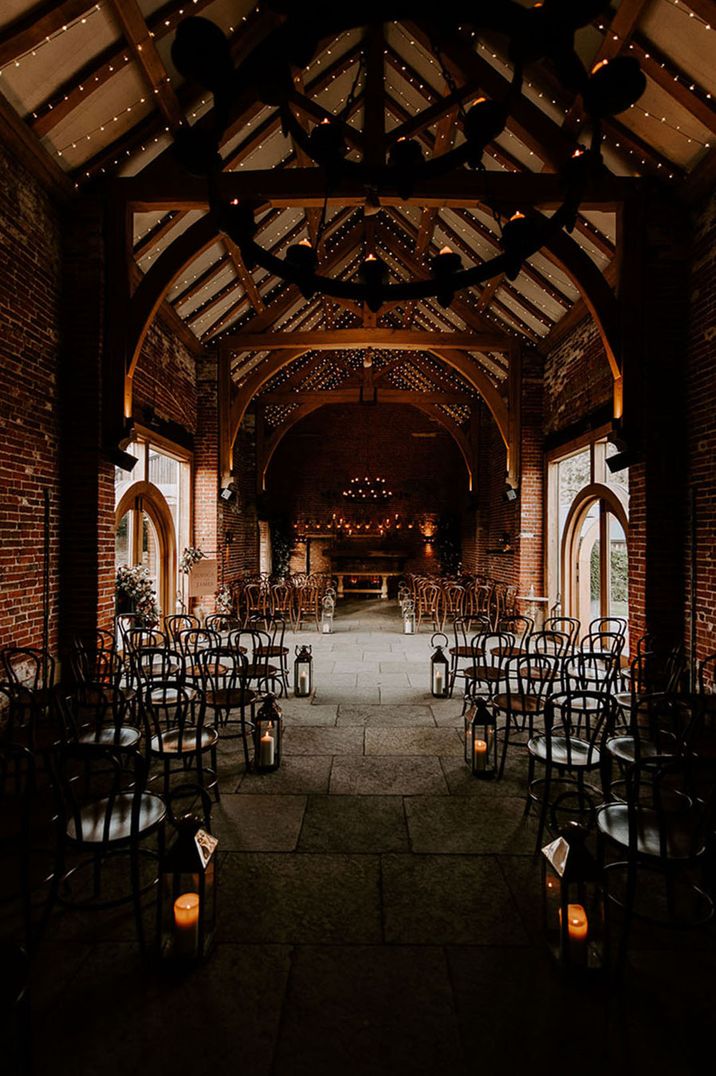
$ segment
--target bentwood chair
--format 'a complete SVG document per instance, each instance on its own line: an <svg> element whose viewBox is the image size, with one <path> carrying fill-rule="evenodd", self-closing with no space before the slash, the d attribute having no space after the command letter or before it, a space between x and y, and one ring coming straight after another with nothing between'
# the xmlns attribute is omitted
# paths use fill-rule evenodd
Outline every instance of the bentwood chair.
<svg viewBox="0 0 716 1076"><path fill-rule="evenodd" d="M265 640L254 647L253 660L260 662L274 663L278 664L278 675L285 695L289 694L288 667L288 661L289 649L284 643L287 624L284 616L280 611L267 616L266 620L267 630L261 637Z"/></svg>
<svg viewBox="0 0 716 1076"><path fill-rule="evenodd" d="M79 684L68 694L58 693L58 704L61 708L65 729L65 741L105 747L120 747L126 749L135 749L139 747L142 732L133 722L133 711L122 689L110 684L88 682Z"/></svg>
<svg viewBox="0 0 716 1076"><path fill-rule="evenodd" d="M540 810L536 849L541 849L546 824L549 816L556 820L562 812L591 823L596 807L602 800L601 782L593 783L586 779L593 774L598 775L602 766L601 749L602 741L614 724L614 708L609 698L602 695L579 692L552 694L544 703L544 731L530 737L527 745L529 761L526 815L534 802ZM541 776L534 776L537 764L542 768ZM560 792L554 796L555 785ZM589 718L584 721L585 712Z"/></svg>
<svg viewBox="0 0 716 1076"><path fill-rule="evenodd" d="M171 681L156 681L147 685L142 702L149 756L162 764L163 794L166 800L170 792L172 775L178 774L185 779L187 769L191 766L195 767L197 785L208 791L213 790L218 802L220 796L217 775L217 745L219 736L216 728L205 723L205 706L203 696L191 689ZM209 755L211 766L205 766L204 755Z"/></svg>
<svg viewBox="0 0 716 1076"><path fill-rule="evenodd" d="M202 683L204 706L213 716L223 741L241 737L246 769L250 770L249 739L254 727L246 713L253 715L256 693L249 688L248 675L249 660L237 647L228 646L210 647L201 651L199 657L203 672Z"/></svg>
<svg viewBox="0 0 716 1076"><path fill-rule="evenodd" d="M174 647L179 649L179 637L180 633L193 629L198 629L200 626L200 622L197 616L190 614L175 614L165 617L165 627L169 640Z"/></svg>
<svg viewBox="0 0 716 1076"><path fill-rule="evenodd" d="M713 838L716 821L716 762L690 753L681 756L655 756L629 766L626 775L624 799L605 803L597 812L597 830L608 900L607 911L618 905L623 913L618 962L620 968L625 960L631 925L634 919L681 928L701 925L713 916L713 901L701 883L699 873L713 849Z"/></svg>
<svg viewBox="0 0 716 1076"><path fill-rule="evenodd" d="M457 673L465 679L463 713L472 700L479 696L491 698L499 691L504 679L507 656L514 644L514 637L506 633L485 631L475 635L471 641L472 656L469 664Z"/></svg>
<svg viewBox="0 0 716 1076"><path fill-rule="evenodd" d="M58 837L57 867L52 897L65 905L92 910L113 908L129 902L133 905L138 940L143 948L145 940L141 898L156 885L158 876L158 853L146 843L158 835L161 842L166 814L164 801L147 790L147 767L144 758L135 750L118 746L100 747L93 744L64 744L56 752L54 785L57 799ZM102 892L103 871L109 860L119 856L128 860L128 889L120 894ZM142 880L141 861L147 859L154 864L148 882ZM75 861L68 867L69 855Z"/></svg>
<svg viewBox="0 0 716 1076"><path fill-rule="evenodd" d="M280 666L275 660L281 661L281 656L270 653L277 648L273 645L271 633L252 626L231 633L229 641L230 646L247 656L246 674L249 685L257 692L271 691L281 695L283 688L282 679L280 675Z"/></svg>
<svg viewBox="0 0 716 1076"><path fill-rule="evenodd" d="M551 615L544 621L543 628L546 631L553 631L565 634L568 638L569 642L568 648L571 653L577 645L581 628L581 624L578 618L559 615Z"/></svg>
<svg viewBox="0 0 716 1076"><path fill-rule="evenodd" d="M468 660L472 661L474 656L471 642L468 634L470 621L465 616L456 618L453 622L453 645L449 650L451 662L450 671L449 694L452 698L456 678L460 669L461 661ZM483 631L489 631L489 622L486 616L476 615L470 619L479 623Z"/></svg>
<svg viewBox="0 0 716 1076"><path fill-rule="evenodd" d="M501 690L492 698L496 713L504 716L504 722L499 777L503 775L510 741L524 749L535 734L536 724L543 718L546 706L558 668L557 660L550 656L527 653L507 660L504 666ZM515 734L526 734L527 740L515 740Z"/></svg>

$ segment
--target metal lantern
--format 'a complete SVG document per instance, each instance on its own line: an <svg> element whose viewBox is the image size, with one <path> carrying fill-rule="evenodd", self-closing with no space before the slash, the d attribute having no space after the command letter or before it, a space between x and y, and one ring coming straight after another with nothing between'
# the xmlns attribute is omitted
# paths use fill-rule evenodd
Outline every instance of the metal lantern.
<svg viewBox="0 0 716 1076"><path fill-rule="evenodd" d="M407 635L415 634L416 628L416 621L414 603L411 599L406 599L403 604L403 633Z"/></svg>
<svg viewBox="0 0 716 1076"><path fill-rule="evenodd" d="M160 947L162 955L182 963L202 961L212 947L216 930L218 875L217 839L210 834L204 821L190 813L178 818L171 818L175 832L161 860L159 894ZM205 819L209 817L211 802L204 789L191 789L205 801Z"/></svg>
<svg viewBox="0 0 716 1076"><path fill-rule="evenodd" d="M449 662L444 650L450 640L442 633L434 633L431 639L431 645L433 652L430 662L430 682L432 696L438 698L447 698L449 694ZM434 641L438 638L445 641L439 644Z"/></svg>
<svg viewBox="0 0 716 1076"><path fill-rule="evenodd" d="M310 645L295 646L296 657L294 664L294 697L308 697L312 694L313 686L313 668L312 649Z"/></svg>
<svg viewBox="0 0 716 1076"><path fill-rule="evenodd" d="M586 845L589 830L576 822L572 822L559 832L559 836L542 849L544 927L550 949L560 965L570 972L583 973L603 970L606 964L605 935L605 899L601 873L598 864Z"/></svg>
<svg viewBox="0 0 716 1076"><path fill-rule="evenodd" d="M257 772L269 772L277 770L280 766L283 717L281 708L278 704L274 695L268 693L257 711L254 720L254 767Z"/></svg>
<svg viewBox="0 0 716 1076"><path fill-rule="evenodd" d="M324 634L331 634L333 631L333 623L335 607L335 599L332 593L328 592L324 597L322 603L321 632Z"/></svg>
<svg viewBox="0 0 716 1076"><path fill-rule="evenodd" d="M484 698L477 698L466 712L464 718L465 734L464 738L465 750L465 759L474 777L481 779L494 779L498 772L496 715Z"/></svg>

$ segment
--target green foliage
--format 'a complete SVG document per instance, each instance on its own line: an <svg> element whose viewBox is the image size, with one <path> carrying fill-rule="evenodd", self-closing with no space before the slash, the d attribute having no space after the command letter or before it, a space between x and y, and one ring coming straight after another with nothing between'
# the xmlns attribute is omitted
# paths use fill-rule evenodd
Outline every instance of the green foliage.
<svg viewBox="0 0 716 1076"><path fill-rule="evenodd" d="M628 601L628 554L626 548L611 547L611 601L622 603ZM590 568L591 575L590 584L592 596L598 596L600 592L599 563L598 548L595 544L591 559Z"/></svg>
<svg viewBox="0 0 716 1076"><path fill-rule="evenodd" d="M457 575L462 556L461 547L461 536L459 522L457 516L442 516L438 518L435 540L436 549L441 575Z"/></svg>
<svg viewBox="0 0 716 1076"><path fill-rule="evenodd" d="M271 541L272 563L272 574L280 580L289 574L290 559L294 544L294 537L293 530L288 520L284 517L273 517L269 522Z"/></svg>

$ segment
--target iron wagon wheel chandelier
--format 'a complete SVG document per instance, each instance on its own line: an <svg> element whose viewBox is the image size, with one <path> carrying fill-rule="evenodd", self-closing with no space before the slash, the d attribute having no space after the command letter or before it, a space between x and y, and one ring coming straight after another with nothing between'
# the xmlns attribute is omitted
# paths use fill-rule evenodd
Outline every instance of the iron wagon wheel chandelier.
<svg viewBox="0 0 716 1076"><path fill-rule="evenodd" d="M523 264L560 230L572 231L588 181L606 171L601 152L603 118L622 112L641 97L647 82L635 57L618 57L587 71L574 48L575 33L608 6L608 0L542 0L528 10L512 0L443 0L438 11L413 1L366 0L349 6L323 0L299 4L270 0L268 7L286 18L236 69L224 33L207 18L189 17L179 24L171 53L179 73L214 92L213 126L183 127L174 134L177 158L192 174L207 177L210 207L219 228L237 244L249 270L259 265L273 275L297 286L307 300L317 294L364 303L376 312L386 303L433 298L447 308L457 292L502 274L515 280ZM389 267L374 251L366 250L355 281L321 274L317 248L307 239L290 246L282 258L257 243L256 211L262 200L221 200L217 180L222 168L219 147L235 101L253 91L264 104L279 108L284 130L321 171L325 205L345 180L363 187L367 205L380 206L381 196L407 201L414 187L466 166L480 173L474 202L492 209L501 226L501 253L475 267L463 268L460 255L446 248L430 260L430 278L388 283ZM506 36L513 75L502 101L480 97L465 111L458 102L464 142L450 152L426 159L420 142L415 138L385 139L388 149L381 162L348 159L350 136L358 133L348 122L348 107L338 116L325 115L308 133L294 113L300 102L291 73L305 68L327 43L348 30L407 18L423 24L433 41L467 27ZM565 91L579 94L591 127L589 146L575 143L560 166L563 200L550 217L526 207L513 206L507 219L502 206L489 203L489 174L482 163L485 148L505 130L513 103L522 94L524 65L547 59Z"/></svg>

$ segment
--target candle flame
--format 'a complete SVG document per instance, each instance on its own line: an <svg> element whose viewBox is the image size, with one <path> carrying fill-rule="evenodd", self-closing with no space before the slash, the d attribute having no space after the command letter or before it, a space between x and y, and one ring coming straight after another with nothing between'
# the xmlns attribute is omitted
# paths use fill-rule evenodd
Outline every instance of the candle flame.
<svg viewBox="0 0 716 1076"><path fill-rule="evenodd" d="M312 248L312 244L309 239L305 238L301 240L300 239L299 245L310 248Z"/></svg>
<svg viewBox="0 0 716 1076"><path fill-rule="evenodd" d="M487 98L484 96L480 96L472 102L472 107L474 107L481 104L486 102Z"/></svg>
<svg viewBox="0 0 716 1076"><path fill-rule="evenodd" d="M374 254L370 253L366 256L365 261L369 262L372 261L376 261L376 258Z"/></svg>
<svg viewBox="0 0 716 1076"><path fill-rule="evenodd" d="M591 74L594 74L609 63L609 59L603 59L594 65L591 71Z"/></svg>
<svg viewBox="0 0 716 1076"><path fill-rule="evenodd" d="M441 254L439 255L448 255L454 253L449 245L444 245L441 249L439 253Z"/></svg>
<svg viewBox="0 0 716 1076"><path fill-rule="evenodd" d="M520 211L516 211L510 218L510 222L522 219L525 219L525 214Z"/></svg>

